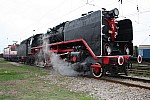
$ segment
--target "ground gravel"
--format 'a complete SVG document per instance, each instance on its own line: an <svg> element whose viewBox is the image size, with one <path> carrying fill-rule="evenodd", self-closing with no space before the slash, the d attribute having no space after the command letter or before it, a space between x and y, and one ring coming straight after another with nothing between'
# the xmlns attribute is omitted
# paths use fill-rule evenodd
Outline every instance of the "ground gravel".
<svg viewBox="0 0 150 100"><path fill-rule="evenodd" d="M80 77L71 77L62 75L53 71L50 71L49 75L40 77L44 80L45 80L45 83L50 84L55 84L59 86L61 86L68 89L68 90L76 92L81 92L86 93L90 96L94 98L98 98L100 100L150 100L150 90L143 89L135 87L130 87L123 85L109 82L102 80L97 80L92 78ZM16 66L20 66L21 64L13 62L8 62ZM16 91L15 90L11 90L10 93L16 93ZM0 96L2 93L3 92L0 92ZM11 83L8 83L5 85L9 84ZM146 83L146 85L150 85L148 84ZM126 80L129 81L131 80ZM20 83L22 82L21 80ZM11 84L13 83L12 81ZM140 84L142 83L137 83Z"/></svg>
<svg viewBox="0 0 150 100"><path fill-rule="evenodd" d="M56 85L64 87L71 91L77 92L81 92L86 93L90 96L99 100L150 100L150 90L143 89L135 87L130 87L123 85L109 82L102 80L91 79L84 77L74 77L64 76L59 74L55 72L49 72L51 73L47 76L41 77L45 80L47 80L51 81L47 84L58 84ZM45 81L47 82L49 81Z"/></svg>
<svg viewBox="0 0 150 100"><path fill-rule="evenodd" d="M7 62L15 66L22 66L23 64L18 63L14 62Z"/></svg>
<svg viewBox="0 0 150 100"><path fill-rule="evenodd" d="M103 80L99 80L91 78L81 77L75 76L73 77L69 76L65 76L58 73L51 69L49 75L40 77L44 80L45 80L45 83L50 84L55 84L62 87L66 88L71 91L77 92L81 92L85 93L94 98L97 98L99 100L150 100L150 90L143 89L135 87L129 87L124 85L108 82ZM13 62L9 62L12 64L16 66L20 66L21 64ZM150 84L144 83L145 85L149 86ZM126 80L123 80L123 81L127 81ZM130 81L131 80L127 80L128 81ZM139 84L141 84L140 82ZM1 95L1 91L0 93Z"/></svg>

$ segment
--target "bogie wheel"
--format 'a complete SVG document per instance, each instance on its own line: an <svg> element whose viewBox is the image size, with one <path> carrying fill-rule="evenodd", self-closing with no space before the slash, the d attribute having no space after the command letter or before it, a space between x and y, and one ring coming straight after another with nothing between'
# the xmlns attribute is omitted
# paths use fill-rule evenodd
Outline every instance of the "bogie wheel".
<svg viewBox="0 0 150 100"><path fill-rule="evenodd" d="M38 68L39 64L39 61L36 59L34 63L36 67L37 66Z"/></svg>
<svg viewBox="0 0 150 100"><path fill-rule="evenodd" d="M45 60L43 60L39 63L39 67L45 67L46 65Z"/></svg>
<svg viewBox="0 0 150 100"><path fill-rule="evenodd" d="M101 65L102 64L97 63L95 64L94 65L94 66L98 66L99 67L94 67L92 68L92 72L93 76L98 78L101 77L102 77L103 73L103 69Z"/></svg>
<svg viewBox="0 0 150 100"><path fill-rule="evenodd" d="M46 65L45 60L39 61L39 59L36 59L34 63L36 65L34 66L41 67L45 67Z"/></svg>

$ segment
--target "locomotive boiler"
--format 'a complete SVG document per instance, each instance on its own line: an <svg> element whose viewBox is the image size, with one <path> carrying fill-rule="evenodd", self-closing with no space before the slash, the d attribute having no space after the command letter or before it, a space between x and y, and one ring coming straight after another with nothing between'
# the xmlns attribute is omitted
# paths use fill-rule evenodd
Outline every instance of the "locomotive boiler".
<svg viewBox="0 0 150 100"><path fill-rule="evenodd" d="M40 36L46 37L41 40L42 41L43 44L46 39L48 42L42 46L42 44L33 46L31 46L31 55L33 55L27 58L30 59L32 58L33 63L36 64L42 62L44 63L43 66L47 65L48 60L50 63L50 56L45 56L42 49L46 46L48 47L48 52L52 52L58 54L63 60L72 64L73 65L73 69L77 71L82 73L91 72L94 77L100 77L107 74L114 76L115 75L123 74L127 75L127 69L129 66L131 62L130 63L133 53L133 34L132 21L129 19L118 20L118 18L119 12L117 8L114 9L109 11L105 9L99 10L94 12L90 12L87 14L77 19L71 21L67 21L60 24L54 27L49 29L45 34ZM36 56L38 52L41 52L42 60L37 59L38 57ZM140 63L142 58L139 55L139 61ZM37 42L35 41L30 43L32 45ZM36 37L38 38L34 40L40 39L42 37Z"/></svg>

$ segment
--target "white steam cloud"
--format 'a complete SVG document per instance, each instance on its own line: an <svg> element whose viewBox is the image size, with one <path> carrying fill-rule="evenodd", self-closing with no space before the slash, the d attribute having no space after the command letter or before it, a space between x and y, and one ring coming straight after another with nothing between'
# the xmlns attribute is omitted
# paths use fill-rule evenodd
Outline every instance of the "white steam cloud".
<svg viewBox="0 0 150 100"><path fill-rule="evenodd" d="M50 57L51 55L51 62L53 66L54 70L62 75L72 76L76 76L80 74L79 73L73 70L72 66L74 66L69 63L62 60L57 54L51 53Z"/></svg>
<svg viewBox="0 0 150 100"><path fill-rule="evenodd" d="M49 40L45 34L43 37L43 43L42 47L43 45L42 52L40 52L38 57L40 58L38 59L44 59L39 57L44 57L45 63L46 65L51 66L51 64L54 70L55 71L61 74L62 75L72 76L76 76L80 74L79 73L73 70L72 66L73 65L69 63L64 61L56 54L52 52L50 52L50 47L48 46L49 42ZM42 66L44 65L40 63L43 63L41 62L40 61L39 65ZM48 57L50 57L50 61L49 62Z"/></svg>

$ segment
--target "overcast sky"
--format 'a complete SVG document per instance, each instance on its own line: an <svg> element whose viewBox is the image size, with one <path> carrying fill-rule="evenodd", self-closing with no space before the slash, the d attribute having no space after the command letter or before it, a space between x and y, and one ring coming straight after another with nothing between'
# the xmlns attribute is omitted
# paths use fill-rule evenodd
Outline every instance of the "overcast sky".
<svg viewBox="0 0 150 100"><path fill-rule="evenodd" d="M1 54L3 52L3 48L13 43L13 41L18 41L19 44L22 40L23 40L33 35L33 34L44 33L48 30L47 29L65 21L69 21L80 17L82 13L88 13L86 12L100 10L101 8L105 8L109 10L116 8L118 8L120 12L120 15L119 15L121 19L126 18L131 19L133 23L134 37L134 42L133 40L134 45L140 45L149 44L150 46L150 36L149 38L150 32L150 0L122 0L122 5L119 1L118 3L119 0L88 0L88 4L86 0L0 0L0 52Z"/></svg>

